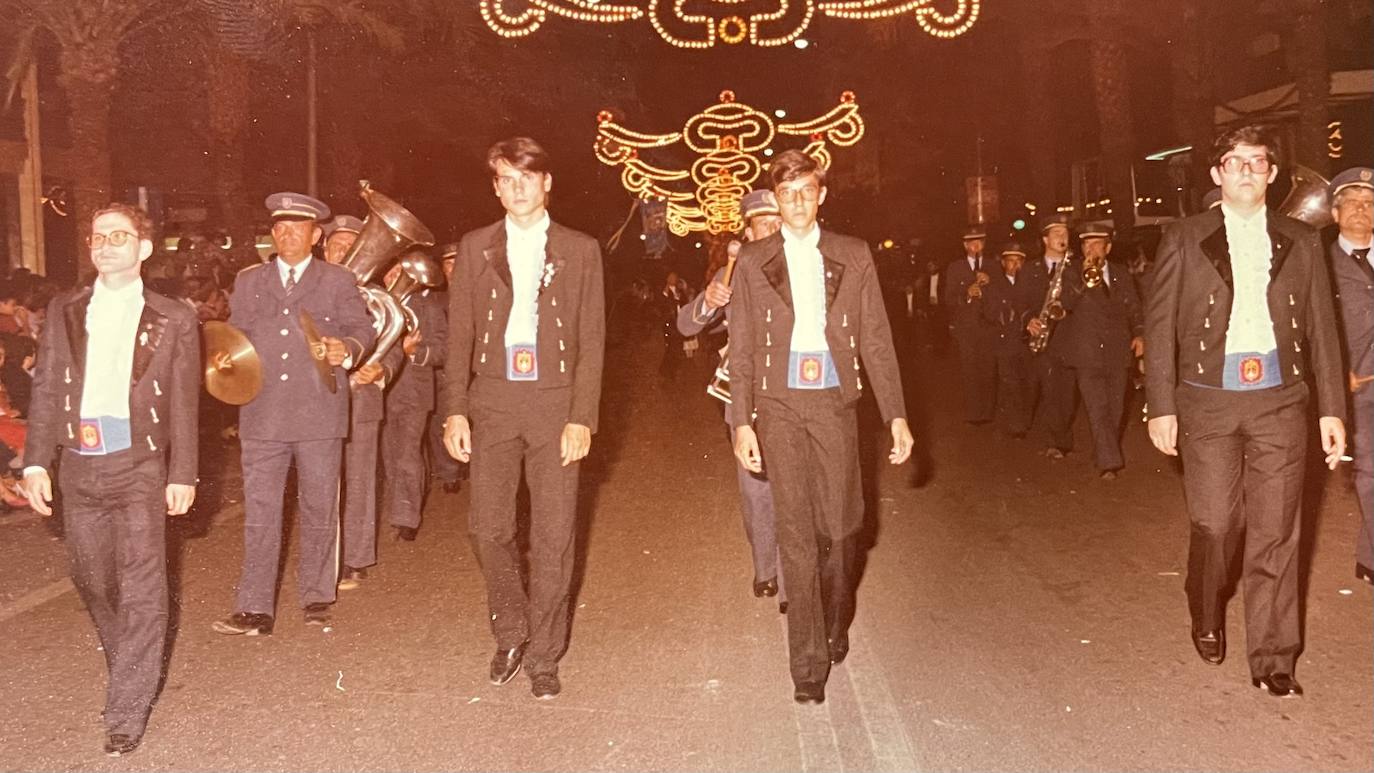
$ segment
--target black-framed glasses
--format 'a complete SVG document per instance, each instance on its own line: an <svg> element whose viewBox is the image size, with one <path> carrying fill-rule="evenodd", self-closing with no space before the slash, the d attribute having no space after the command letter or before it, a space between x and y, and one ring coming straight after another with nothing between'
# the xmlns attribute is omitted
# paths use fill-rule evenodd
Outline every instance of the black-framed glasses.
<svg viewBox="0 0 1374 773"><path fill-rule="evenodd" d="M137 239L137 234L122 230L118 230L108 234L94 233L87 237L86 242L89 247L93 249L101 248L106 243L113 247L122 247L130 241Z"/></svg>
<svg viewBox="0 0 1374 773"><path fill-rule="evenodd" d="M1245 171L1257 174L1267 174L1273 163L1268 155L1249 158L1244 158L1240 156L1232 156L1222 159L1219 164L1221 169L1230 174L1235 174Z"/></svg>

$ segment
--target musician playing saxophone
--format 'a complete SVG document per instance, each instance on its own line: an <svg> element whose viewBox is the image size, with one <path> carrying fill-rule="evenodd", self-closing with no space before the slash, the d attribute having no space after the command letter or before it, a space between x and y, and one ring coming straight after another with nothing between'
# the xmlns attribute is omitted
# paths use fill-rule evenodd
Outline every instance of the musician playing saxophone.
<svg viewBox="0 0 1374 773"><path fill-rule="evenodd" d="M779 597L780 611L786 611L786 597L778 570L778 550L774 527L773 501L766 475L751 473L736 462L745 532L751 547L754 570L752 589L756 597ZM722 268L704 290L679 311L677 322L679 331L686 336L728 325L731 290ZM746 224L743 235L746 242L763 239L777 232L783 224L773 191L760 189L750 192L741 200L741 213ZM740 248L739 241L729 246L732 263ZM725 407L728 428L732 409L729 403Z"/></svg>
<svg viewBox="0 0 1374 773"><path fill-rule="evenodd" d="M1061 347L1051 329L1048 346L1032 358L1032 385L1033 427L1044 433L1046 441L1045 455L1052 459L1061 459L1073 449L1072 422L1076 408L1074 376L1063 361ZM1030 261L1023 272L1028 286L1043 299L1049 294L1052 278L1062 262L1065 277L1081 268L1069 253L1070 230L1067 214L1054 214L1044 219L1040 227L1043 251L1041 259ZM1039 337L1049 323L1037 316L1029 320L1027 330L1032 338Z"/></svg>

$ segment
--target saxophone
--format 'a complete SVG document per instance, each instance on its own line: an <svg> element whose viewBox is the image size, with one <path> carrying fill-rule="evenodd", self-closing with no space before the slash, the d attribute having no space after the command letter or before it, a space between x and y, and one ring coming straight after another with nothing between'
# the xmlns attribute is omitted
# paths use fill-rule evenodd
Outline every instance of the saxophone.
<svg viewBox="0 0 1374 773"><path fill-rule="evenodd" d="M1067 254L1056 266L1051 278L1042 307L1037 317L1040 323L1040 333L1032 337L1029 342L1030 349L1035 353L1042 353L1047 346L1052 330L1052 323L1062 319L1066 315L1061 300L1063 285L1063 274L1071 256Z"/></svg>

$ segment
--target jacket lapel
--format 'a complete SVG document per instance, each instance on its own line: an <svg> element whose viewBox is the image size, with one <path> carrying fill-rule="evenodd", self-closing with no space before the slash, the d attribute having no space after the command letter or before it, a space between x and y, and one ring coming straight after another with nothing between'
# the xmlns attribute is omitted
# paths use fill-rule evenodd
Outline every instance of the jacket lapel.
<svg viewBox="0 0 1374 773"><path fill-rule="evenodd" d="M1271 258L1270 277L1271 281L1277 277L1283 265L1291 251L1293 240L1278 230L1275 224L1275 218L1271 216L1267 222L1268 233L1271 241Z"/></svg>
<svg viewBox="0 0 1374 773"><path fill-rule="evenodd" d="M776 238L774 250L760 266L760 271L789 308L793 308L793 301L790 288L790 280L783 245L783 239L779 234Z"/></svg>
<svg viewBox="0 0 1374 773"><path fill-rule="evenodd" d="M1234 290L1234 283L1231 258L1226 237L1225 225L1218 211L1215 219L1217 228L1200 242L1200 247L1228 288Z"/></svg>
<svg viewBox="0 0 1374 773"><path fill-rule="evenodd" d="M483 249L483 254L489 265L496 271L497 275L507 288L510 289L512 282L505 235L504 221L497 224L487 248Z"/></svg>
<svg viewBox="0 0 1374 773"><path fill-rule="evenodd" d="M317 264L322 260L316 257L311 259L310 263L303 272L298 272L297 284L294 290L298 298L307 295L321 279L323 269ZM285 293L284 286L279 280L276 285L284 297Z"/></svg>
<svg viewBox="0 0 1374 773"><path fill-rule="evenodd" d="M550 286L557 276L565 267L567 261L557 256L565 253L562 249L563 243L562 228L556 223L550 222L546 243L544 261L536 297L541 297L546 289Z"/></svg>
<svg viewBox="0 0 1374 773"><path fill-rule="evenodd" d="M825 299L827 312L832 306L840 285L845 268L840 252L834 249L833 240L828 238L828 232L822 229L819 240L818 249L822 256L824 269Z"/></svg>
<svg viewBox="0 0 1374 773"><path fill-rule="evenodd" d="M131 374L131 384L137 384L146 372L151 364L154 355L164 336L168 320L166 316L154 309L150 302L148 291L145 290L143 310L137 327Z"/></svg>
<svg viewBox="0 0 1374 773"><path fill-rule="evenodd" d="M92 296L93 288L88 285L83 291L70 300L62 310L72 358L77 373L84 375L84 368L87 343L86 317L89 304Z"/></svg>

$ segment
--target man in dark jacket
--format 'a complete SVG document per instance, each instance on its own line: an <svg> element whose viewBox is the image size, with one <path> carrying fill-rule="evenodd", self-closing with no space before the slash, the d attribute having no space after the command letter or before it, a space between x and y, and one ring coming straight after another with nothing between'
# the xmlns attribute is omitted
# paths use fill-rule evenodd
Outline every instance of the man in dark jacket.
<svg viewBox="0 0 1374 773"><path fill-rule="evenodd" d="M996 356L994 352L995 334L982 313L983 293L995 268L991 259L983 255L987 234L981 225L968 227L963 238L964 256L949 263L945 268L943 286L943 304L949 315L950 334L955 342L959 360L965 419L971 424L985 424L993 418L996 398Z"/></svg>
<svg viewBox="0 0 1374 773"><path fill-rule="evenodd" d="M998 388L996 402L1001 428L1011 437L1019 439L1024 437L1030 426L1032 393L1031 352L1028 347L1026 327L1031 316L1038 312L1041 299L1022 272L1026 252L1019 242L1011 242L1002 249L1000 256L1001 267L993 272L980 305L980 311L995 337L992 348L996 358Z"/></svg>

